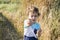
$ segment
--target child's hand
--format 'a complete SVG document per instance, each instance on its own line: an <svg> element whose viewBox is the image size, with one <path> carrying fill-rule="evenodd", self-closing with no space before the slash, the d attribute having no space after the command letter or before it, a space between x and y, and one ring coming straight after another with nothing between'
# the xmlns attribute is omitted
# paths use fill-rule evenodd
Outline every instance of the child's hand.
<svg viewBox="0 0 60 40"><path fill-rule="evenodd" d="M27 25L28 27L32 25L32 21L29 19L27 19L26 23L26 27Z"/></svg>
<svg viewBox="0 0 60 40"><path fill-rule="evenodd" d="M40 30L38 32L38 37L40 37L42 32L42 31L41 27Z"/></svg>

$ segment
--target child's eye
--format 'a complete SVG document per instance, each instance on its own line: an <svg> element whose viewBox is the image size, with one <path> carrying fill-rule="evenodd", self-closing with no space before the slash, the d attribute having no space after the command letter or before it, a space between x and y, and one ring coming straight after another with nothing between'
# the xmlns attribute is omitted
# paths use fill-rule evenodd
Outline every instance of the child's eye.
<svg viewBox="0 0 60 40"><path fill-rule="evenodd" d="M37 15L33 15L30 17L37 17Z"/></svg>
<svg viewBox="0 0 60 40"><path fill-rule="evenodd" d="M33 17L32 15L31 17Z"/></svg>
<svg viewBox="0 0 60 40"><path fill-rule="evenodd" d="M33 16L36 17L37 17L37 15Z"/></svg>

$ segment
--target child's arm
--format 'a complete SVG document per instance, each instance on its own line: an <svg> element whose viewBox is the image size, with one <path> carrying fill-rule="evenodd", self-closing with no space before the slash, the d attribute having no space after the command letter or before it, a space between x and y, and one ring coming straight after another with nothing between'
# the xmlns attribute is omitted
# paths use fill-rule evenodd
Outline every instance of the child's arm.
<svg viewBox="0 0 60 40"><path fill-rule="evenodd" d="M41 35L42 29L40 27L40 30L38 32L38 37L42 36Z"/></svg>

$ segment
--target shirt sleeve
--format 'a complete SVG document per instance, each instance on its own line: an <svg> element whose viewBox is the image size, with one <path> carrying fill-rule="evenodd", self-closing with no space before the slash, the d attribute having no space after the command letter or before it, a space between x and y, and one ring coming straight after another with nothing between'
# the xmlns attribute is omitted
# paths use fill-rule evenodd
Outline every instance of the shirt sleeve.
<svg viewBox="0 0 60 40"><path fill-rule="evenodd" d="M40 24L37 23L35 27L38 31L40 28Z"/></svg>

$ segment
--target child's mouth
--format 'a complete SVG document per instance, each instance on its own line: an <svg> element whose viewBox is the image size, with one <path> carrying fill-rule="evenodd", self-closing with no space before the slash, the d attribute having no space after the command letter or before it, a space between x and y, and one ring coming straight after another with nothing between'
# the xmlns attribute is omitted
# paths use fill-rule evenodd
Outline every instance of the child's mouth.
<svg viewBox="0 0 60 40"><path fill-rule="evenodd" d="M35 21L34 19L33 21Z"/></svg>

